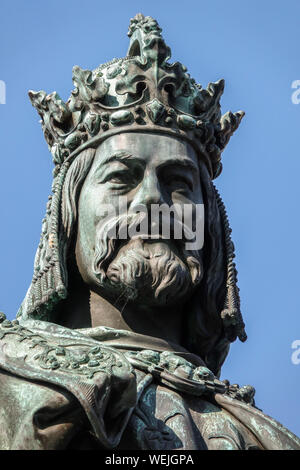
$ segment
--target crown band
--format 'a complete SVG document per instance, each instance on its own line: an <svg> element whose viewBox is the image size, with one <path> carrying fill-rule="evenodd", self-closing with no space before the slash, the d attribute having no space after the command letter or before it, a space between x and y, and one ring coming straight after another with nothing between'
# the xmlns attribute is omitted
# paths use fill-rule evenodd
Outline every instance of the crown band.
<svg viewBox="0 0 300 470"><path fill-rule="evenodd" d="M172 136L172 137L184 140L190 144L194 149L197 153L200 158L204 161L209 170L210 176L212 174L211 162L207 154L199 141L197 141L184 132L179 132L175 130L162 127L163 128L159 128L155 126L151 127L149 126L141 128L141 127L126 126L124 127L114 128L102 134L88 140L78 147L66 158L65 163L69 162L70 164L76 156L84 150L91 147L95 148L105 140L110 137L116 135L126 133L143 133L164 134Z"/></svg>

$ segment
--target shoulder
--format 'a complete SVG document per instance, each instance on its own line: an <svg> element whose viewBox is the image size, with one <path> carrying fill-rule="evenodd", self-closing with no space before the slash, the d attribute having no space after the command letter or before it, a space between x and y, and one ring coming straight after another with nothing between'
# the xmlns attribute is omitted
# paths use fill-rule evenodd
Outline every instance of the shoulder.
<svg viewBox="0 0 300 470"><path fill-rule="evenodd" d="M62 442L62 438L74 430L75 421L70 422L70 416L77 416L83 423L83 414L72 395L66 391L49 384L40 383L32 380L22 378L11 373L0 369L0 398L1 402L0 413L0 449L11 449L15 450L20 449L25 450L52 449L59 448ZM52 434L55 428L56 437Z"/></svg>
<svg viewBox="0 0 300 470"><path fill-rule="evenodd" d="M225 395L216 394L215 399L218 404L221 408L241 422L252 434L257 440L262 448L268 450L300 450L300 439L290 431L274 419L270 417L254 406L242 402L238 400Z"/></svg>

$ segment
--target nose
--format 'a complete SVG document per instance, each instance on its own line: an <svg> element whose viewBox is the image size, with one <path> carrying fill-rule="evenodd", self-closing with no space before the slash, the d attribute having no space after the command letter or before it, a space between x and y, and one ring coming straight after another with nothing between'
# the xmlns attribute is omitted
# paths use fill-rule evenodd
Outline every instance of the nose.
<svg viewBox="0 0 300 470"><path fill-rule="evenodd" d="M150 209L151 204L161 204L164 202L162 193L159 181L157 176L154 171L149 172L145 173L144 178L137 193L136 193L131 205L132 210L138 206L143 205Z"/></svg>

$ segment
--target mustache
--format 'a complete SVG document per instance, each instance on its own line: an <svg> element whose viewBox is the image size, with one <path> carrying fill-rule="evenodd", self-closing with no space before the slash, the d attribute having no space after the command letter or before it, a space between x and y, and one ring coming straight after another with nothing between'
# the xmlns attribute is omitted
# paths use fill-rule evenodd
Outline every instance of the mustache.
<svg viewBox="0 0 300 470"><path fill-rule="evenodd" d="M190 268L202 264L200 255L198 251L192 250L187 251L185 248L185 243L190 242L193 234L188 226L178 219L164 217L163 213L154 228L149 222L148 213L142 212L129 214L127 213L112 217L105 222L100 222L96 230L96 240L94 262L93 270L95 274L102 282L106 276L106 271L116 252L119 248L130 240L139 239L151 241L167 240L172 242L180 254L182 254ZM143 224L147 221L147 227L151 226L151 233L149 230L137 232L138 228L143 229ZM164 233L163 227L169 227L169 231L168 236ZM136 250L144 255L143 250L137 247ZM181 239L175 236L179 233L181 234ZM193 281L200 281L195 278ZM134 236L130 236L133 232ZM193 273L196 270L192 269Z"/></svg>

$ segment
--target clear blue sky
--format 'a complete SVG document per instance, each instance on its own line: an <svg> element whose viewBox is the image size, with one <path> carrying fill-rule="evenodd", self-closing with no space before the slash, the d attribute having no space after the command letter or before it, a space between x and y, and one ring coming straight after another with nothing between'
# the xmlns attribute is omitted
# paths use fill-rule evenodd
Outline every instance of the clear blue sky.
<svg viewBox="0 0 300 470"><path fill-rule="evenodd" d="M300 258L299 184L300 162L299 155L300 105L291 104L292 82L300 78L299 44L300 2L296 0L226 0L180 2L175 0L147 1L55 0L44 2L33 0L2 0L0 8L0 79L5 81L7 88L6 105L0 105L0 219L0 307L10 318L14 317L31 280L34 255L38 242L47 199L50 192L52 163L36 114L27 97L28 89L56 91L66 100L72 88L71 71L74 64L91 69L108 60L125 55L128 47L127 30L129 19L139 12L156 17L163 29L165 38L173 53L172 59L182 61L196 80L206 86L208 82L224 78L227 86L222 101L223 111L244 109L247 115L223 155L224 171L216 182L226 204L232 227L236 248L243 313L249 338L245 344L235 343L224 367L222 377L240 385L250 383L257 389L257 405L300 436L300 365L292 365L291 358L293 341L300 338L300 319L299 280Z"/></svg>

